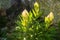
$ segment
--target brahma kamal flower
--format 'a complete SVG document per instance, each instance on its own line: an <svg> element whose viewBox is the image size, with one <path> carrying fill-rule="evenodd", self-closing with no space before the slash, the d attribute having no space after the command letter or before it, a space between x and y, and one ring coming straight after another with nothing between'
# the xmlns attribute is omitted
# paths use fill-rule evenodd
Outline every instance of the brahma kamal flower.
<svg viewBox="0 0 60 40"><path fill-rule="evenodd" d="M46 18L45 16L45 23L49 22L47 23L49 23L53 21L54 17L54 16L53 12L50 12Z"/></svg>
<svg viewBox="0 0 60 40"><path fill-rule="evenodd" d="M22 15L22 25L25 26L26 26L28 22L28 18L29 14L27 10L25 9L22 13L21 17Z"/></svg>
<svg viewBox="0 0 60 40"><path fill-rule="evenodd" d="M34 4L34 9L37 13L39 10L39 5L36 1Z"/></svg>
<svg viewBox="0 0 60 40"><path fill-rule="evenodd" d="M39 7L39 5L36 1L34 4L34 7Z"/></svg>

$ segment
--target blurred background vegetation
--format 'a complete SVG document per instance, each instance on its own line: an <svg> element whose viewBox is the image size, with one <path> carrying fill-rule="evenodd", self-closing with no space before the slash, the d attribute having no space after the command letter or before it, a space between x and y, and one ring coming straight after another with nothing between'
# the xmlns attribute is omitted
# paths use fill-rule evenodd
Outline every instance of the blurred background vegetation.
<svg viewBox="0 0 60 40"><path fill-rule="evenodd" d="M60 40L60 0L0 0L0 40Z"/></svg>

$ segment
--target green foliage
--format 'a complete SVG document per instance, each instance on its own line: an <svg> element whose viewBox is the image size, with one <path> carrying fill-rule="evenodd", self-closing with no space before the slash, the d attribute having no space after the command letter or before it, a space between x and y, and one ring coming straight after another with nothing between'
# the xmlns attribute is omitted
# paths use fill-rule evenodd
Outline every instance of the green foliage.
<svg viewBox="0 0 60 40"><path fill-rule="evenodd" d="M6 16L1 16L0 14L0 38L1 40L6 39L7 36L6 35L7 31L5 26L6 26L7 21ZM4 39L1 39L2 38Z"/></svg>
<svg viewBox="0 0 60 40"><path fill-rule="evenodd" d="M59 40L60 38L60 20L58 23L58 30L57 39Z"/></svg>
<svg viewBox="0 0 60 40"><path fill-rule="evenodd" d="M50 26L54 18L51 19L51 15L50 18L47 18L47 17L43 20L43 22L40 22L38 20L41 20L41 19L36 20L38 18L42 16L42 11L41 10L39 10L39 4L37 2L34 4L34 9L32 9L32 11L28 12L26 9L22 13L21 15L19 15L19 20L16 21L17 26L16 27L15 30L13 31L13 33L10 34L10 35L8 35L8 40L57 40L55 38L56 37L56 28L54 26ZM47 21L46 19L48 19ZM46 27L48 27L47 29ZM49 22L46 22L49 21ZM48 26L45 26L48 25ZM54 16L53 16L54 17ZM51 19L51 20L50 19Z"/></svg>
<svg viewBox="0 0 60 40"><path fill-rule="evenodd" d="M5 26L6 22L7 21L5 16L0 16L0 27L4 28L2 27ZM3 26L3 24L4 24L4 25Z"/></svg>

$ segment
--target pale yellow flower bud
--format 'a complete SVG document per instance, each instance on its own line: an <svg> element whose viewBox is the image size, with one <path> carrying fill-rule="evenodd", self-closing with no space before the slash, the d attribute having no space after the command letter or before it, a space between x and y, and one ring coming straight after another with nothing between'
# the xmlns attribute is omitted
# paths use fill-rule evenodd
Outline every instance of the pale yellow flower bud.
<svg viewBox="0 0 60 40"><path fill-rule="evenodd" d="M46 17L45 18L45 22L50 22L54 19L54 15L53 12L50 12L48 16Z"/></svg>
<svg viewBox="0 0 60 40"><path fill-rule="evenodd" d="M34 9L37 13L39 10L39 5L36 1L34 4Z"/></svg>
<svg viewBox="0 0 60 40"><path fill-rule="evenodd" d="M36 1L34 4L34 7L39 7L39 5Z"/></svg>
<svg viewBox="0 0 60 40"><path fill-rule="evenodd" d="M51 22L54 18L54 16L53 12L50 12L48 16L47 16L50 20Z"/></svg>
<svg viewBox="0 0 60 40"><path fill-rule="evenodd" d="M27 19L29 15L27 10L25 9L22 13L22 17L26 19L26 17Z"/></svg>

